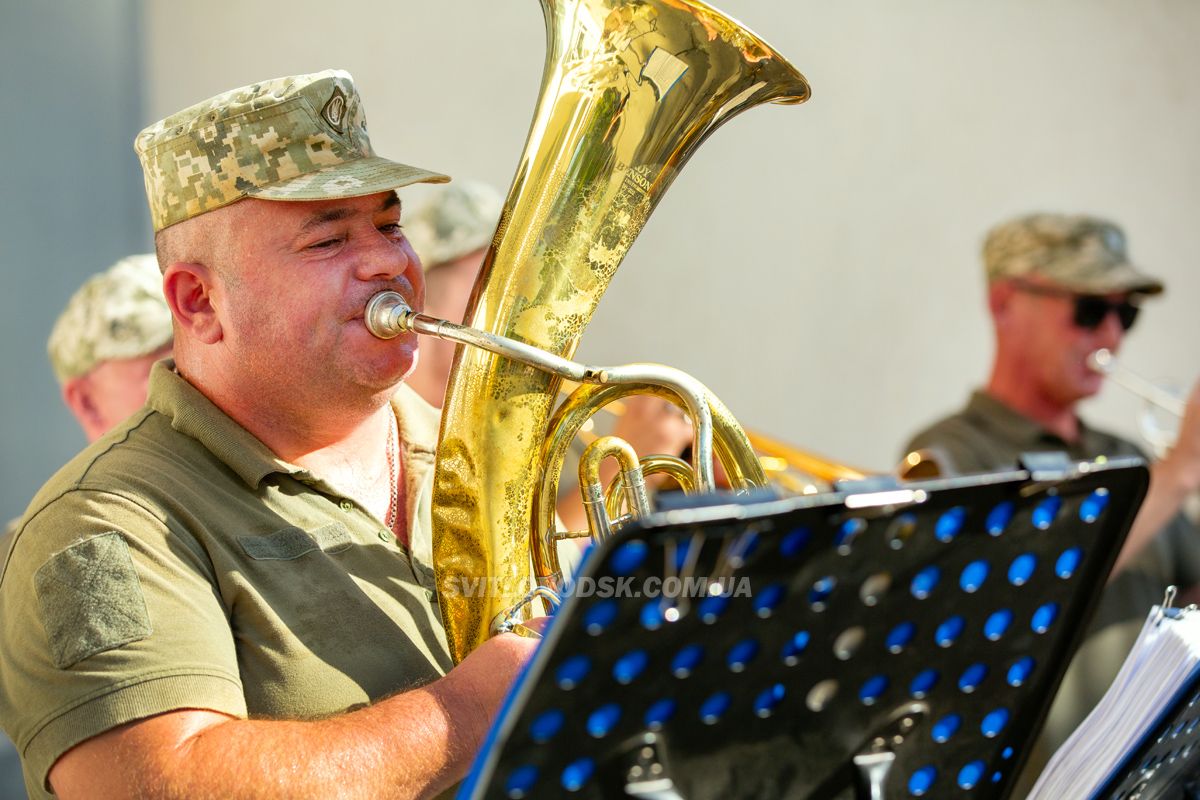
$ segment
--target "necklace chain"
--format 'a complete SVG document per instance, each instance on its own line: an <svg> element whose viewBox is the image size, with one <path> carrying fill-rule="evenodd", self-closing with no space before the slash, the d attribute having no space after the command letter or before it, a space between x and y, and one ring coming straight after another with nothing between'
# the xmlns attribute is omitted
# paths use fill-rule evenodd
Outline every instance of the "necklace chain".
<svg viewBox="0 0 1200 800"><path fill-rule="evenodd" d="M387 450L387 458L389 481L389 504L385 520L387 527L394 532L396 527L398 514L398 476L396 471L397 453L399 446L399 435L394 411L389 408L389 432Z"/></svg>

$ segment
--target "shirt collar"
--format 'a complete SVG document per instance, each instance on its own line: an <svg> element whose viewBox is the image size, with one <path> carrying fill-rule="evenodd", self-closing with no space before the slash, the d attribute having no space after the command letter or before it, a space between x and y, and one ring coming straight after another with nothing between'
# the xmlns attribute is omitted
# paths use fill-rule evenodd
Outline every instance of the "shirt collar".
<svg viewBox="0 0 1200 800"><path fill-rule="evenodd" d="M280 459L263 443L233 420L193 385L176 371L174 359L166 359L155 364L150 375L147 404L151 408L169 418L174 429L197 440L238 475L251 488L257 490L263 478L272 473L280 472L298 477L309 477L307 471Z"/></svg>
<svg viewBox="0 0 1200 800"><path fill-rule="evenodd" d="M238 475L252 489L257 490L265 477L274 473L283 473L311 483L315 478L308 470L280 459L262 442L232 419L178 372L173 359L166 359L155 364L150 375L147 404L151 408L169 418L174 429L197 440ZM390 402L397 417L402 442L410 455L420 456L432 463L438 436L437 416L412 389L402 384Z"/></svg>
<svg viewBox="0 0 1200 800"><path fill-rule="evenodd" d="M982 390L977 390L972 393L966 409L967 414L974 416L1004 439L1010 441L1019 446L1029 446L1032 450L1034 445L1057 444L1065 449L1069 446L1062 437ZM1077 444L1087 442L1092 435L1092 431L1078 416L1079 438Z"/></svg>
<svg viewBox="0 0 1200 800"><path fill-rule="evenodd" d="M439 420L439 412L431 406L414 390L406 384L400 384L391 399L391 404L396 414L401 439L410 456L414 455L431 456L435 455L440 431Z"/></svg>

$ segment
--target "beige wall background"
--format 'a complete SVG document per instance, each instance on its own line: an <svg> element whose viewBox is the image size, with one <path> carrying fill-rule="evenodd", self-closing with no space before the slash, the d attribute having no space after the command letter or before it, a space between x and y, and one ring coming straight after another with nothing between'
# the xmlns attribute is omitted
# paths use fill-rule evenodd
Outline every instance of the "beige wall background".
<svg viewBox="0 0 1200 800"><path fill-rule="evenodd" d="M1169 293L1146 310L1122 355L1145 375L1188 383L1200 372L1200 273L1196 217L1200 204L1200 5L1186 0L1010 0L1006 3L718 0L717 4L767 39L808 76L814 99L799 107L759 107L728 123L704 145L675 182L621 268L580 347L579 358L597 363L655 360L684 368L708 384L747 425L868 468L887 468L913 429L963 402L969 389L985 379L992 350L978 252L984 230L1004 217L1031 210L1085 211L1107 215L1126 226L1135 260L1166 279ZM542 14L536 0L443 0L421 3L370 0L178 3L155 0L145 4L146 123L222 90L269 77L336 66L353 72L366 99L374 144L382 154L508 187L528 128L545 54ZM1113 386L1083 409L1087 419L1135 434L1140 403Z"/></svg>
<svg viewBox="0 0 1200 800"><path fill-rule="evenodd" d="M47 358L46 341L56 317L85 278L130 253L143 252L148 245L150 228L137 160L130 145L146 114L142 101L142 3L138 0L63 0L47 4L0 0L0 117L9 142L24 142L4 163L0 192L0 411L0 525L23 512L38 487L84 445L83 433L63 403ZM0 798L24 797L19 776L5 770L5 748L0 742Z"/></svg>

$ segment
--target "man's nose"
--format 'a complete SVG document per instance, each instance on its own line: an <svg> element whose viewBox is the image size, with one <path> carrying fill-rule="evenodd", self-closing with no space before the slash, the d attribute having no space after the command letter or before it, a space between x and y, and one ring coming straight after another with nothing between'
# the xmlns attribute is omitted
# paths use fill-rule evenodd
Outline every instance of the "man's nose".
<svg viewBox="0 0 1200 800"><path fill-rule="evenodd" d="M382 235L372 240L371 245L365 249L357 264L357 277L364 281L392 279L417 266L416 256L406 242L401 244Z"/></svg>
<svg viewBox="0 0 1200 800"><path fill-rule="evenodd" d="M1110 309L1096 330L1097 347L1103 347L1115 351L1122 340L1125 332L1115 309Z"/></svg>

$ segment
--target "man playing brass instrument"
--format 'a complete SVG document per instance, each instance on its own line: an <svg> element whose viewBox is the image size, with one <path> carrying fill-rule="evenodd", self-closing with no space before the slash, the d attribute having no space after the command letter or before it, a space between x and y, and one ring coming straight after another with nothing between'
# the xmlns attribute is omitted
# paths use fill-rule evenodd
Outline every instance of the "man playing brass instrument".
<svg viewBox="0 0 1200 800"><path fill-rule="evenodd" d="M1074 459L1143 454L1135 444L1088 425L1077 416L1077 403L1099 392L1104 378L1088 366L1089 355L1103 348L1116 352L1138 315L1141 298L1163 292L1163 284L1130 264L1123 232L1111 222L1086 216L1034 214L1004 223L988 233L983 250L988 282L988 302L996 338L996 352L987 388L974 393L965 408L917 434L906 449L933 448L959 472L980 472L1014 467L1022 451L1065 451ZM1200 487L1200 392L1193 390L1175 447L1153 467L1149 491L1105 590L1090 633L1067 673L1046 725L1045 745L1057 747L1105 692L1132 645L1151 606L1161 601L1167 585L1193 586L1200 583L1200 536L1179 510L1187 496Z"/></svg>
<svg viewBox="0 0 1200 800"><path fill-rule="evenodd" d="M146 407L77 456L44 486L28 509L0 577L0 720L20 749L31 797L406 797L436 795L460 778L533 642L508 633L492 638L451 669L430 568L429 487L437 429L437 413L401 383L412 367L416 343L411 334L384 342L367 332L362 317L368 297L390 288L420 309L424 287L419 263L401 230L397 187L447 178L373 155L361 103L349 74L330 71L255 84L214 97L147 128L138 138L166 297L174 317L175 358L154 366Z"/></svg>

